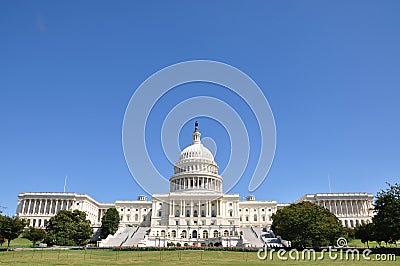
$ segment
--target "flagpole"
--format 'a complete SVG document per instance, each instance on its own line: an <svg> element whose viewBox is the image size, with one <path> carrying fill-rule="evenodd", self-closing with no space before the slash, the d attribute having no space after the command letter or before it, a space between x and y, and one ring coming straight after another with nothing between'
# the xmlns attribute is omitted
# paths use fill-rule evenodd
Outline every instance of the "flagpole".
<svg viewBox="0 0 400 266"><path fill-rule="evenodd" d="M64 194L66 191L66 187L67 179L67 175L66 175L64 183Z"/></svg>
<svg viewBox="0 0 400 266"><path fill-rule="evenodd" d="M329 188L329 192L332 193L331 188L330 176L328 173L328 180Z"/></svg>

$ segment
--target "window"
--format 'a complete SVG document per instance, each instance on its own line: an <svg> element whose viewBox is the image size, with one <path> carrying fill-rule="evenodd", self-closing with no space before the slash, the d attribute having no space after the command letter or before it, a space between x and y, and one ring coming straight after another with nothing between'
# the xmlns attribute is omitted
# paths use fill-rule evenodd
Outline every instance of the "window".
<svg viewBox="0 0 400 266"><path fill-rule="evenodd" d="M265 221L265 216L262 216L262 221Z"/></svg>
<svg viewBox="0 0 400 266"><path fill-rule="evenodd" d="M138 214L135 214L135 221L138 221Z"/></svg>
<svg viewBox="0 0 400 266"><path fill-rule="evenodd" d="M246 217L246 221L249 221L249 217L247 215Z"/></svg>
<svg viewBox="0 0 400 266"><path fill-rule="evenodd" d="M254 214L254 221L257 221L257 216L258 215Z"/></svg>
<svg viewBox="0 0 400 266"><path fill-rule="evenodd" d="M233 217L233 211L231 209L229 212L229 216L232 217Z"/></svg>
<svg viewBox="0 0 400 266"><path fill-rule="evenodd" d="M178 210L176 210L175 217L179 217L180 215L180 211Z"/></svg>
<svg viewBox="0 0 400 266"><path fill-rule="evenodd" d="M186 217L190 217L190 210L186 210Z"/></svg>
<svg viewBox="0 0 400 266"><path fill-rule="evenodd" d="M205 211L203 209L201 212L201 217L205 217Z"/></svg>
<svg viewBox="0 0 400 266"><path fill-rule="evenodd" d="M216 217L215 210L212 210L211 216L214 217Z"/></svg>
<svg viewBox="0 0 400 266"><path fill-rule="evenodd" d="M123 209L121 207L121 212L123 212Z"/></svg>
<svg viewBox="0 0 400 266"><path fill-rule="evenodd" d="M183 230L181 234L182 239L183 238L186 238L187 236L187 231L185 230Z"/></svg>
<svg viewBox="0 0 400 266"><path fill-rule="evenodd" d="M174 230L172 230L171 235L174 239L176 236L176 231Z"/></svg>
<svg viewBox="0 0 400 266"><path fill-rule="evenodd" d="M162 215L162 211L159 211L158 214L159 217L163 216Z"/></svg>
<svg viewBox="0 0 400 266"><path fill-rule="evenodd" d="M127 209L127 211L130 211L130 209Z"/></svg>
<svg viewBox="0 0 400 266"><path fill-rule="evenodd" d="M231 202L230 201L229 206L233 206L233 203Z"/></svg>
<svg viewBox="0 0 400 266"><path fill-rule="evenodd" d="M177 219L176 224L177 225L179 225L179 221Z"/></svg>
<svg viewBox="0 0 400 266"><path fill-rule="evenodd" d="M218 237L218 231L216 230L214 230L213 235L213 237Z"/></svg>
<svg viewBox="0 0 400 266"><path fill-rule="evenodd" d="M239 209L239 213L240 212L243 210Z"/></svg>
<svg viewBox="0 0 400 266"><path fill-rule="evenodd" d="M271 212L271 209L269 207L268 212Z"/></svg>
<svg viewBox="0 0 400 266"><path fill-rule="evenodd" d="M264 209L261 209L262 212L264 212Z"/></svg>

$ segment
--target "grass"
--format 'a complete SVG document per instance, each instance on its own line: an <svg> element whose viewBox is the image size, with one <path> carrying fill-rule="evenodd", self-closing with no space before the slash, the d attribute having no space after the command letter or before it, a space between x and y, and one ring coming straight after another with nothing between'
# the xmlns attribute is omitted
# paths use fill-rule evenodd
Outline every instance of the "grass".
<svg viewBox="0 0 400 266"><path fill-rule="evenodd" d="M258 259L255 252L204 251L192 251L188 250L178 251L123 251L99 250L48 250L37 249L35 250L26 250L3 252L0 253L0 265L98 265L194 265L372 265L376 266L381 265L397 265L400 258L396 258L397 261L366 261L361 259L360 261L330 260L326 253L322 261L311 261L303 260L297 261L291 260L283 261L279 260L275 253L272 261L268 259L264 261ZM370 258L375 259L374 254Z"/></svg>
<svg viewBox="0 0 400 266"><path fill-rule="evenodd" d="M362 243L360 239L354 239L348 242L348 246L351 247L367 248L367 245ZM379 247L378 243L375 241L369 241L368 244L369 244L369 248L372 248ZM387 247L397 247L393 244L388 244ZM385 243L383 242L382 241L382 246L386 247Z"/></svg>
<svg viewBox="0 0 400 266"><path fill-rule="evenodd" d="M16 238L10 242L10 247L13 248L17 248L32 247L32 242L27 239L23 238ZM2 246L2 248L7 248L7 240Z"/></svg>

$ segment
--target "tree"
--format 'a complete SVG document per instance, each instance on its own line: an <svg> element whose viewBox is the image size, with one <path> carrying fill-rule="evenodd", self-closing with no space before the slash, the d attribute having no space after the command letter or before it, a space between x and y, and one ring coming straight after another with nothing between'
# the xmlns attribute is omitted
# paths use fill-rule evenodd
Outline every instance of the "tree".
<svg viewBox="0 0 400 266"><path fill-rule="evenodd" d="M7 240L7 247L11 246L10 245L10 242L19 236L22 232L26 225L26 224L25 220L23 220L16 216L15 217L1 216L0 214L0 242L4 243L6 238Z"/></svg>
<svg viewBox="0 0 400 266"><path fill-rule="evenodd" d="M106 212L102 219L101 234L101 238L105 238L110 234L115 234L118 229L120 218L119 214L116 208L109 208Z"/></svg>
<svg viewBox="0 0 400 266"><path fill-rule="evenodd" d="M46 231L47 235L44 242L50 245L73 246L78 245L82 245L86 244L93 234L93 230L90 225L90 221L86 219L86 215L84 212L77 210L72 211L66 210L61 210L54 216L50 219L46 226Z"/></svg>
<svg viewBox="0 0 400 266"><path fill-rule="evenodd" d="M328 210L318 205L306 201L299 203L289 205L278 211L272 216L273 220L272 229L276 235L280 235L283 239L291 241L293 246L303 248L310 246L317 247L336 243L337 238L344 234L344 229L337 217Z"/></svg>
<svg viewBox="0 0 400 266"><path fill-rule="evenodd" d="M366 223L368 224L363 224L356 226L354 230L355 232L355 237L361 240L361 241L365 246L365 242L367 244L367 248L369 248L369 244L368 241L372 241L374 238L374 225L371 223Z"/></svg>
<svg viewBox="0 0 400 266"><path fill-rule="evenodd" d="M3 233L5 229L4 230L5 222L5 217L1 215L1 210L0 212L0 246L2 246L5 241L4 233Z"/></svg>
<svg viewBox="0 0 400 266"><path fill-rule="evenodd" d="M395 243L400 239L400 185L396 183L395 185L388 184L389 188L386 190L382 190L377 194L376 199L374 206L375 215L372 220L374 224L375 232L375 240L379 242L383 241L386 243L390 242Z"/></svg>
<svg viewBox="0 0 400 266"><path fill-rule="evenodd" d="M32 241L34 247L36 244L36 243L41 241L45 239L46 235L46 234L45 230L37 228L35 228L31 226L28 230L24 231L23 236L25 238L31 241Z"/></svg>

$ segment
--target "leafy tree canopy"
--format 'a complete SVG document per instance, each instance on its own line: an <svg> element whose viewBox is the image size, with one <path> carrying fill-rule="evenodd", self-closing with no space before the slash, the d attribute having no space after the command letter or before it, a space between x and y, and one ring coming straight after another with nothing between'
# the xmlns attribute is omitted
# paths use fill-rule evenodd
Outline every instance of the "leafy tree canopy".
<svg viewBox="0 0 400 266"><path fill-rule="evenodd" d="M337 238L344 234L344 229L337 217L328 210L318 205L306 201L299 203L289 205L278 211L273 215L273 219L272 230L278 235L280 235L283 239L291 241L293 246L303 248L312 246L317 247L333 244L335 244Z"/></svg>
<svg viewBox="0 0 400 266"><path fill-rule="evenodd" d="M378 242L383 241L387 243L390 242L396 243L395 242L400 239L400 185L396 183L395 185L388 184L389 188L385 190L378 192L374 206L375 216L373 217L373 221L375 228L375 238Z"/></svg>
<svg viewBox="0 0 400 266"><path fill-rule="evenodd" d="M371 223L367 223L369 224L362 224L355 227L355 237L361 240L361 242L365 244L366 243L368 248L369 248L369 244L368 241L372 241L375 239L373 238L374 232L374 225Z"/></svg>
<svg viewBox="0 0 400 266"><path fill-rule="evenodd" d="M107 210L105 214L102 218L101 237L101 238L105 238L110 234L115 234L118 229L120 218L119 214L116 208L111 208Z"/></svg>
<svg viewBox="0 0 400 266"><path fill-rule="evenodd" d="M32 241L34 247L36 244L36 243L41 241L45 239L46 235L46 234L45 230L37 228L35 228L31 226L29 229L24 231L23 236L25 238L31 241Z"/></svg>
<svg viewBox="0 0 400 266"><path fill-rule="evenodd" d="M84 212L77 210L72 211L66 210L60 210L56 215L51 218L47 224L46 229L47 235L44 241L49 245L72 246L78 245L82 245L86 244L93 234L93 230L90 225L90 221L86 219L86 215Z"/></svg>
<svg viewBox="0 0 400 266"><path fill-rule="evenodd" d="M4 216L0 215L0 241L2 245L5 241L7 238L7 246L9 247L11 241L18 237L22 232L26 225L26 222L18 217L17 216L13 217Z"/></svg>

